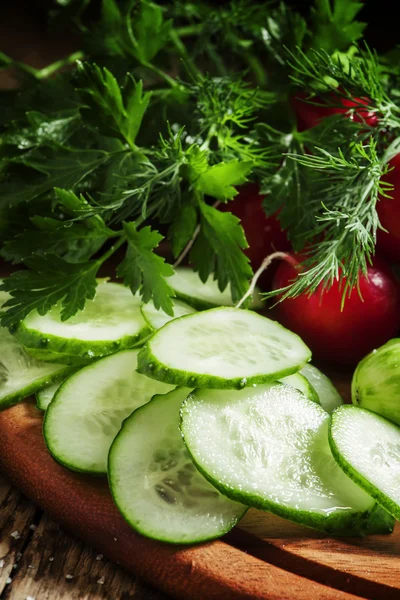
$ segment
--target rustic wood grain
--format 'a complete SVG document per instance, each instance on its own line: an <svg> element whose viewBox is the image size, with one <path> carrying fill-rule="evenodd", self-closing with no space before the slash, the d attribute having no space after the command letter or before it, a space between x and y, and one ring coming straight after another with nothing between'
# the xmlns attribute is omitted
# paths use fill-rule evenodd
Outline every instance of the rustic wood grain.
<svg viewBox="0 0 400 600"><path fill-rule="evenodd" d="M16 569L12 570L12 582L5 587L1 600L21 600L30 596L39 600L104 600L112 598L123 600L168 600L166 596L143 585L130 575L65 532L48 517L43 515L29 543L23 552Z"/></svg>
<svg viewBox="0 0 400 600"><path fill-rule="evenodd" d="M0 590L0 597L9 579L13 577L15 569L14 565L18 564L19 559L26 544L33 533L29 526L35 526L39 513L38 509L19 492L4 480L0 477Z"/></svg>
<svg viewBox="0 0 400 600"><path fill-rule="evenodd" d="M299 600L351 600L358 596L313 581L309 573L292 573L291 561L286 565L284 561L277 567L272 561L252 554L220 541L189 548L176 547L149 540L135 533L124 521L115 507L109 494L106 481L69 472L52 460L44 445L41 430L41 414L30 403L23 403L0 413L0 467L15 484L20 489L59 522L112 560L133 571L166 593L185 600L291 600L295 598Z"/></svg>

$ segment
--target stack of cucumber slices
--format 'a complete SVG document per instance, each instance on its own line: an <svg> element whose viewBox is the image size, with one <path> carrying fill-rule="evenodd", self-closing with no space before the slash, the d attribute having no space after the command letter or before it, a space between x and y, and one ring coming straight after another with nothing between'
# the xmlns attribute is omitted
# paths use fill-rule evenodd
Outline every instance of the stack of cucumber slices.
<svg viewBox="0 0 400 600"><path fill-rule="evenodd" d="M309 527L335 535L360 535L392 532L395 518L400 518L400 427L379 415L359 406L343 406L343 401L329 379L310 363L311 352L298 336L255 311L234 308L228 294L221 293L213 280L202 284L196 273L180 268L170 282L176 293L173 319L150 303L144 305L122 285L100 281L96 296L77 316L63 323L56 307L44 316L32 312L12 334L0 328L2 351L0 362L0 407L8 406L36 391L37 408L44 411L44 439L53 458L70 470L108 477L111 493L120 512L135 530L152 538L170 543L189 544L217 538L232 529L250 506L268 511ZM358 403L361 396L360 381L367 381L368 361L363 361L353 388Z"/></svg>

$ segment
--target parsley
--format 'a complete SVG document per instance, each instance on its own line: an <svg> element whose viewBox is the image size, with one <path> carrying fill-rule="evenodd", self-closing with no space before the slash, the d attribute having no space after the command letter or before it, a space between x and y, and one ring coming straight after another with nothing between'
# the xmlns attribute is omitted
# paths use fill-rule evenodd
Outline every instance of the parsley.
<svg viewBox="0 0 400 600"><path fill-rule="evenodd" d="M229 204L245 181L261 182L266 214L278 214L295 250L304 253L305 270L283 294L293 296L346 277L346 294L374 255L378 219L376 206L380 196L391 193L382 181L387 161L400 149L398 50L382 57L361 42L365 24L357 20L362 3L355 0L316 0L308 14L300 15L283 2L254 3L250 0L233 0L230 4L176 1L165 3L147 0L102 0L98 15L90 18L91 0L66 0L53 7L52 18L80 31L82 49L39 70L0 53L0 68L13 67L21 82L21 91L0 94L0 255L10 262L26 265L1 284L11 295L1 321L12 328L33 309L43 314L57 304L63 319L71 318L95 294L97 271L120 247L126 251L116 273L132 291L171 315L173 292L167 282L174 269L157 252L165 235L177 265L186 257L203 281L213 275L222 291L229 285L235 302L243 298L253 272L243 251L248 245L239 220L228 211L219 211L220 203ZM300 91L305 102L348 108L348 118L336 114L309 131L297 132L290 106L290 97ZM360 117L367 111L376 115L375 126Z"/></svg>

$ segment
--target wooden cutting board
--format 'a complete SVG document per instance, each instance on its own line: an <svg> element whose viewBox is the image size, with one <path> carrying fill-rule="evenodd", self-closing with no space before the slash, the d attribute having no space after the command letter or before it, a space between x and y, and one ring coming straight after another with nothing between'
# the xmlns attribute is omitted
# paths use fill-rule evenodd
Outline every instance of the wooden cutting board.
<svg viewBox="0 0 400 600"><path fill-rule="evenodd" d="M373 536L363 539L331 538L260 511L250 510L239 526L222 540L193 547L175 547L149 540L137 534L127 525L114 506L105 480L71 473L53 461L46 449L41 433L42 415L29 400L0 413L0 469L19 489L68 529L111 559L139 575L168 594L184 600L273 600L348 600L357 598L387 600L400 598L400 527L391 535ZM339 380L339 385L344 392L347 384Z"/></svg>

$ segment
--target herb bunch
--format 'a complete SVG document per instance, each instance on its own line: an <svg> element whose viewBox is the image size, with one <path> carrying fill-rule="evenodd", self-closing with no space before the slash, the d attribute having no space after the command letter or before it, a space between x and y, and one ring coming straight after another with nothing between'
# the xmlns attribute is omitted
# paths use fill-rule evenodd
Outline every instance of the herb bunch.
<svg viewBox="0 0 400 600"><path fill-rule="evenodd" d="M218 6L200 3L102 0L99 19L88 24L86 16L92 0L55 2L52 19L63 20L81 32L82 50L39 71L0 53L0 68L14 67L21 78L21 90L2 94L0 121L0 255L7 261L28 267L13 273L0 287L12 293L1 323L12 328L33 309L44 315L55 303L60 305L62 318L67 320L95 296L97 275L105 261L124 252L115 273L135 293L171 315L173 291L167 283L174 267L156 252L165 237L178 264L185 256L204 281L214 275L222 291L229 284L235 302L247 292L253 272L243 251L248 244L237 217L218 208L238 195L238 187L250 180L259 182L264 193L266 214L278 212L295 250L303 251L306 266L299 279L284 292L292 296L345 276L347 293L373 256L379 220L375 209L380 195L390 195L390 188L380 180L399 144L398 75L390 57L380 57L359 42L365 25L357 20L360 2L316 0L307 20L283 3L240 0ZM300 91L307 102L338 106L344 99L350 102L349 115L364 114L354 99L361 98L362 110L378 117L373 127L363 118L330 117L310 131L297 131L289 100Z"/></svg>

